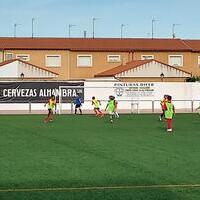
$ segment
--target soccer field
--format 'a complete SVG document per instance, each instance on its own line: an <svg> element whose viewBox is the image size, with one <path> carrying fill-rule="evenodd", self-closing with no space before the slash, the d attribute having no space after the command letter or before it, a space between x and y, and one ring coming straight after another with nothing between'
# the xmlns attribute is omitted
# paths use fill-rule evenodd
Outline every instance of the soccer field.
<svg viewBox="0 0 200 200"><path fill-rule="evenodd" d="M0 200L53 200L57 199L76 200L160 200L200 200L200 117L195 114L177 114L174 119L174 130L173 135L168 135L165 130L165 123L158 121L158 115L147 115L122 115L113 124L109 123L108 115L101 119L99 119L91 115L76 116L72 115L66 115L56 116L55 120L48 124L42 123L43 115L0 116Z"/></svg>

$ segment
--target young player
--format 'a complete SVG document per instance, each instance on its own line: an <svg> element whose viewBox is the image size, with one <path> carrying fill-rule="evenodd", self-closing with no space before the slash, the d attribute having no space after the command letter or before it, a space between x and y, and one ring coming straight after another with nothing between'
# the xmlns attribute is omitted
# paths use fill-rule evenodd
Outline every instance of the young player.
<svg viewBox="0 0 200 200"><path fill-rule="evenodd" d="M175 113L175 108L171 101L172 101L172 97L168 95L167 99L167 103L166 101L163 107L165 112L165 114L164 112L165 116L167 129L167 132L172 133L172 120Z"/></svg>
<svg viewBox="0 0 200 200"><path fill-rule="evenodd" d="M79 95L77 95L74 101L75 107L75 114L77 114L77 110L78 108L81 116L82 114L81 105L82 107L81 99Z"/></svg>
<svg viewBox="0 0 200 200"><path fill-rule="evenodd" d="M45 124L46 123L53 120L53 110L56 104L55 97L53 94L48 101L45 105L45 106L48 105L48 114L46 118L44 120Z"/></svg>
<svg viewBox="0 0 200 200"><path fill-rule="evenodd" d="M114 114L115 108L115 104L114 97L113 96L109 96L109 100L105 109L106 112L107 108L108 108L109 113L110 117L110 122L113 123L113 120L115 113Z"/></svg>
<svg viewBox="0 0 200 200"><path fill-rule="evenodd" d="M114 96L113 95L114 105L114 116L117 118L119 118L119 115L117 111L118 102L116 101Z"/></svg>
<svg viewBox="0 0 200 200"><path fill-rule="evenodd" d="M94 111L96 116L98 117L102 117L105 115L101 112L100 107L101 104L100 101L93 96L92 99L92 104L94 107Z"/></svg>
<svg viewBox="0 0 200 200"><path fill-rule="evenodd" d="M161 107L162 111L162 112L159 116L159 120L162 121L165 116L164 115L165 111L164 108L165 102L167 102L167 96L169 95L164 95L164 97L160 102Z"/></svg>

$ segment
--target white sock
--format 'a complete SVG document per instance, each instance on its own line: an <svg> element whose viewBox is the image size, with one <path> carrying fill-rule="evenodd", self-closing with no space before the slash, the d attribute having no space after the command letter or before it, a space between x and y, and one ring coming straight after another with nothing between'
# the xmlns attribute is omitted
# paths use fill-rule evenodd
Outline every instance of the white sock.
<svg viewBox="0 0 200 200"><path fill-rule="evenodd" d="M118 118L119 118L119 115L116 111L115 113L115 117Z"/></svg>

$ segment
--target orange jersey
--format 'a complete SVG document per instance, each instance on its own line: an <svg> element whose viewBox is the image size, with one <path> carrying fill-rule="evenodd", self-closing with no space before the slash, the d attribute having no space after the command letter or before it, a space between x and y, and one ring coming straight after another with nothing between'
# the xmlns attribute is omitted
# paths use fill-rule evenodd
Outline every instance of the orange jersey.
<svg viewBox="0 0 200 200"><path fill-rule="evenodd" d="M164 110L165 104L167 101L167 99L162 99L160 102L160 103L162 110Z"/></svg>

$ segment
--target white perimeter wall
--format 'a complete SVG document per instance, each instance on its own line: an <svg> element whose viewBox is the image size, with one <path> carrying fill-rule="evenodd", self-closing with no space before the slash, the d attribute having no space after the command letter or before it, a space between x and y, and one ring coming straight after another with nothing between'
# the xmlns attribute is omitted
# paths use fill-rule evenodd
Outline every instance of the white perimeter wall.
<svg viewBox="0 0 200 200"><path fill-rule="evenodd" d="M152 109L152 101L154 101L155 109L160 109L160 104L159 100L161 100L165 94L171 95L173 98L174 104L177 109L191 109L191 100L196 100L192 103L194 103L194 108L199 106L200 98L200 83L153 83L153 86L150 86L150 89L153 89L152 93L148 96L141 96L140 92L138 92L138 96L128 96L124 93L121 97L116 95L116 88L115 84L118 84L122 82L85 82L85 100L90 100L92 96L96 97L100 100L107 100L109 95L114 95L118 101L119 109L131 109L131 103L139 103L139 109ZM91 107L91 102L85 103L85 107ZM102 101L102 107L106 107L106 102ZM141 83L142 85L147 84L147 85L152 83ZM122 90L128 88L121 86ZM91 87L102 87L100 88L89 88ZM107 88L111 86L113 88ZM118 90L120 87L117 86ZM132 105L135 106L137 105ZM147 94L148 95L148 91Z"/></svg>
<svg viewBox="0 0 200 200"><path fill-rule="evenodd" d="M198 107L200 102L200 83L155 83L149 88L153 89L150 96L128 96L124 93L121 97L116 95L116 85L114 89L114 84L118 84L122 82L90 82L85 82L85 102L83 105L83 110L92 110L91 101L92 96L94 96L98 99L102 101L102 107L104 110L109 95L114 95L119 103L117 108L126 110L131 108L131 103L139 103L139 109L152 109L152 101L154 101L155 109L160 109L160 102L156 100L162 99L164 94L168 94L172 96L174 104L177 109L191 109L191 100L193 100L194 108ZM29 105L27 104L0 104L0 110L29 110ZM32 110L46 110L43 104L32 104ZM72 109L70 104L62 104L62 108L68 110ZM125 89L123 86L119 86L118 89L120 88ZM132 106L136 108L136 104L132 105ZM140 83L143 84L149 84L147 83ZM149 101L142 101L147 100ZM153 83L148 83L151 84Z"/></svg>

